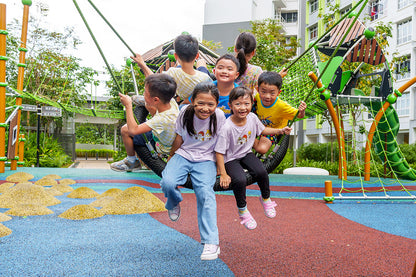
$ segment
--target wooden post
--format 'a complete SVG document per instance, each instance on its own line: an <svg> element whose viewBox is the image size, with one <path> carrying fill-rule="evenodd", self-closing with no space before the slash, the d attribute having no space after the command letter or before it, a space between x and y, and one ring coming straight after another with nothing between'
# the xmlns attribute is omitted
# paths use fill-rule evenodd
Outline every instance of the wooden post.
<svg viewBox="0 0 416 277"><path fill-rule="evenodd" d="M6 137L5 139L6 129L6 123L5 125L6 118L6 114L5 110L6 106L6 87L3 85L6 85L6 59L7 61L6 54L6 37L7 33L6 28L6 4L0 4L0 84L5 84L0 86L0 173L5 173L5 162L7 159L5 153L5 145Z"/></svg>
<svg viewBox="0 0 416 277"><path fill-rule="evenodd" d="M17 86L17 90L22 92L23 88L24 76L24 71L26 66L25 61L25 55L27 51L26 45L27 39L27 34L29 14L29 7L33 2L30 0L22 0L23 5L24 5L22 25L21 36L21 43L19 49L20 52L19 57L18 69ZM18 125L17 132L17 138L20 134L21 111L19 108L18 112L17 127ZM12 159L10 169L15 171L17 168L17 159ZM21 107L22 103L22 97L16 97L16 105Z"/></svg>
<svg viewBox="0 0 416 277"><path fill-rule="evenodd" d="M26 139L24 134L20 134L18 150L19 160L17 164L18 164L18 167L22 167L24 164L24 146Z"/></svg>
<svg viewBox="0 0 416 277"><path fill-rule="evenodd" d="M333 203L334 198L332 192L332 182L331 180L327 180L326 182L325 180L325 195L324 200L329 204Z"/></svg>

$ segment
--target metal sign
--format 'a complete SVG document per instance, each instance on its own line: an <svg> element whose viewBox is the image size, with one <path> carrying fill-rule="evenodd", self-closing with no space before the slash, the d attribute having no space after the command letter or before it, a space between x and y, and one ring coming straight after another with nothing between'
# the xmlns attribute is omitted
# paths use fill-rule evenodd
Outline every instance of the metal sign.
<svg viewBox="0 0 416 277"><path fill-rule="evenodd" d="M42 106L40 115L43 116L61 117L62 116L62 112L61 108L59 108L51 106Z"/></svg>
<svg viewBox="0 0 416 277"><path fill-rule="evenodd" d="M36 105L22 104L21 107L22 105L22 110L25 111L35 112L37 111L37 107Z"/></svg>

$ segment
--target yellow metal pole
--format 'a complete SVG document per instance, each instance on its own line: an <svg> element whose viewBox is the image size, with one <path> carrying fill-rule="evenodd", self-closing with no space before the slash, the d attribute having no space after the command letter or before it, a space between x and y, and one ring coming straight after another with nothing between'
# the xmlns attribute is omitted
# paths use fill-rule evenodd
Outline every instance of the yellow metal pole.
<svg viewBox="0 0 416 277"><path fill-rule="evenodd" d="M24 75L24 71L26 67L25 60L25 55L27 51L26 45L27 39L27 34L29 14L29 8L32 3L32 0L22 0L23 5L24 5L22 25L21 38L21 43L19 49L20 53L19 58L18 69L17 88L18 92L23 90ZM19 108L17 119L17 137L19 137L20 133L21 110ZM18 157L11 161L10 170L17 170L17 163ZM22 103L22 97L16 97L16 105L21 107ZM15 147L17 147L17 143L16 145Z"/></svg>
<svg viewBox="0 0 416 277"><path fill-rule="evenodd" d="M6 106L6 62L7 58L6 57L6 37L7 33L6 28L6 4L0 4L0 85L1 83L0 90L0 173L5 173L5 162L7 159L5 153L5 143L6 123L5 125L6 118L6 114L5 110Z"/></svg>

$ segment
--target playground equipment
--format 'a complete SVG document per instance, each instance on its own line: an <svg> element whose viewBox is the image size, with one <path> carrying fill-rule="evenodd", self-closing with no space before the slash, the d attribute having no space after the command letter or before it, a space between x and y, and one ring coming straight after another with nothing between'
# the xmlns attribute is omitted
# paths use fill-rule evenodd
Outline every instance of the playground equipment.
<svg viewBox="0 0 416 277"><path fill-rule="evenodd" d="M334 124L339 148L339 167L338 176L343 184L338 196L327 196L333 199L416 199L409 190L403 179L416 180L416 174L405 160L396 140L399 122L397 114L392 105L401 94L416 81L414 77L398 90L393 90L390 68L382 48L376 40L374 30L365 27L359 17L367 3L367 0L361 0L332 27L319 38L303 53L284 67L288 68L288 73L284 80L280 98L296 107L302 99L308 104L305 119L328 111ZM124 118L123 111L103 111L81 108L62 103L58 103L39 96L35 96L18 88L17 90L22 97L29 97L38 101L73 112L94 116ZM164 70L172 63L171 53L172 43L168 42L145 54L149 56L147 61L155 71ZM268 173L272 172L285 156L289 143L289 136L284 136L280 144L274 146L275 151L263 161ZM165 160L154 155L145 147L136 147L139 156L156 174L160 175L165 165ZM145 119L148 113L143 106L137 106L135 112L137 119L142 123ZM133 55L135 54L94 5L91 0L87 1L94 7ZM366 91L359 83L368 78L371 82L372 91ZM97 42L89 30L113 78L114 76ZM90 29L75 0L73 0L85 24ZM257 181L247 174L248 184ZM369 191L378 194L373 198L368 196ZM186 182L185 187L192 187L192 183ZM222 190L217 183L213 189ZM363 71L367 67L371 67L371 72ZM406 195L398 196L396 192L402 192ZM384 173L377 168L380 163ZM343 194L354 195L350 198ZM386 180L386 176L393 177Z"/></svg>
<svg viewBox="0 0 416 277"><path fill-rule="evenodd" d="M20 136L20 125L22 98L19 94L14 95L16 98L15 105L11 107L6 107L6 89L7 85L6 80L6 66L5 64L7 60L6 51L6 36L8 33L6 29L6 4L0 4L0 142L0 173L5 172L5 161L11 160L10 169L16 171L17 165L22 166L23 164L23 151L24 135ZM17 85L17 90L23 90L23 85L24 73L26 66L25 61L27 34L27 30L29 14L29 8L32 3L32 0L21 0L24 6L23 15L21 37L21 43L19 49L20 53L19 56ZM9 133L7 157L5 155L5 138L6 128L8 128ZM6 120L6 110L12 110L8 118ZM16 156L18 146L19 156ZM20 143L17 143L17 138L19 138Z"/></svg>

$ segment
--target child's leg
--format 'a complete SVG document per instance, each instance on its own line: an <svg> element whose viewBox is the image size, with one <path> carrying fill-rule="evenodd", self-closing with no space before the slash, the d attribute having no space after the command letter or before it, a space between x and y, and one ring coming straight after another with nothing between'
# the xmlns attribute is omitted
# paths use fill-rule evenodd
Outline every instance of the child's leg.
<svg viewBox="0 0 416 277"><path fill-rule="evenodd" d="M260 154L264 154L267 153L270 148L272 144L272 143L268 138L264 136L260 136L260 140L256 139L254 144L253 147L256 152Z"/></svg>
<svg viewBox="0 0 416 277"><path fill-rule="evenodd" d="M127 124L126 124L121 127L121 135L126 151L128 156L134 156L136 155L134 147L133 138L134 137L131 137L128 131Z"/></svg>
<svg viewBox="0 0 416 277"><path fill-rule="evenodd" d="M160 183L162 190L164 194L167 199L165 206L166 209L170 210L177 206L183 199L177 185L185 184L187 178L190 166L190 162L181 156L176 154L171 158L162 172L162 179Z"/></svg>
<svg viewBox="0 0 416 277"><path fill-rule="evenodd" d="M270 196L269 178L268 174L260 160L252 153L248 153L245 157L240 160L242 167L247 169L250 174L251 175L256 179L260 189L263 199L268 199Z"/></svg>
<svg viewBox="0 0 416 277"><path fill-rule="evenodd" d="M213 189L216 179L216 166L214 162L210 161L201 162L193 163L193 167L190 174L197 201L198 225L201 239L201 243L219 245L219 239L217 223L217 217L215 193Z"/></svg>
<svg viewBox="0 0 416 277"><path fill-rule="evenodd" d="M229 176L231 177L231 181L233 190L237 205L238 208L242 208L246 207L246 185L247 181L246 179L246 175L242 166L241 165L239 160L233 160L226 163L225 164L226 171Z"/></svg>

